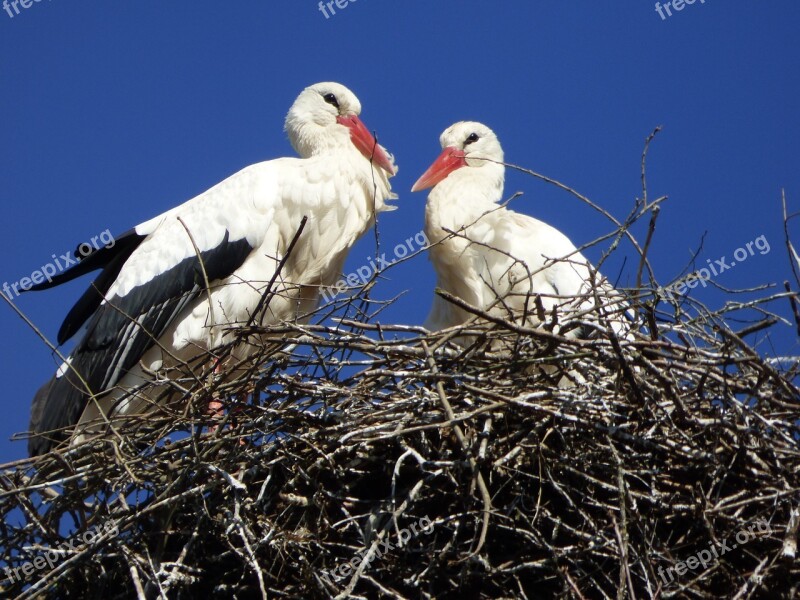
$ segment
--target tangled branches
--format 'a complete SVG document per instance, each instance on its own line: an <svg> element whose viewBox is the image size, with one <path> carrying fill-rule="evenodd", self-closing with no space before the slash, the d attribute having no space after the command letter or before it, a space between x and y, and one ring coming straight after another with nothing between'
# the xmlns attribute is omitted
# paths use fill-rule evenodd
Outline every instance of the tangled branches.
<svg viewBox="0 0 800 600"><path fill-rule="evenodd" d="M573 339L497 321L458 330L476 341L466 349L447 344L454 332L438 334L345 321L338 326L290 326L281 333L294 349L241 379L221 384L213 393L228 403L224 424L202 411L208 389L191 394L192 414L177 408L116 425L124 440L108 437L7 467L2 475L3 559L19 577L5 584L5 593L27 599L43 592L56 597L193 597L202 592L217 597L457 597L465 587L476 597L715 597L792 596L800 574L796 558L800 479L795 372L779 373L730 330L710 326L713 314L680 323L685 344L655 330L633 341ZM573 386L556 386L564 368L572 373ZM500 356L491 351L499 339L514 352ZM100 532L85 543L67 544L86 531ZM719 557L697 567L706 550ZM423 520L427 531L408 534ZM532 366L559 365L557 372Z"/></svg>

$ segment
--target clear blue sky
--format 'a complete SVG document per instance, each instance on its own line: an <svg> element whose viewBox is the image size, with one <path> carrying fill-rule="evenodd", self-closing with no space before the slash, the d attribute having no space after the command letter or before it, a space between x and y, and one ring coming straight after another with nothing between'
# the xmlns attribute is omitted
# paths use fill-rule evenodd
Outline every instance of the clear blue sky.
<svg viewBox="0 0 800 600"><path fill-rule="evenodd" d="M570 2L417 0L358 0L326 19L315 0L212 2L206 1L113 3L84 0L35 1L12 17L0 9L0 190L5 218L0 244L0 283L16 281L107 228L116 234L197 194L248 164L293 153L282 131L283 116L301 88L318 81L337 80L355 91L364 105L363 118L396 157L401 170L394 180L400 209L381 218L383 242L389 248L422 229L425 194L410 194L411 185L438 153L438 134L455 120L481 120L497 131L509 160L568 183L617 216L625 216L640 190L639 161L644 139L657 124L665 126L650 152L650 197L668 193L651 254L662 284L678 275L706 232L700 264L726 255L764 234L771 252L754 255L716 279L728 288L778 282L791 277L782 238L780 191L785 186L790 206L800 211L800 46L797 41L800 7L796 1L698 0L663 20L649 1ZM6 412L0 424L0 462L25 456L25 444L8 442L11 434L26 429L31 396L55 368L49 351L7 306L0 306L2 396ZM608 223L574 198L521 174L510 174L506 192L525 191L514 207L557 226L579 245L608 230ZM391 271L376 293L383 297L409 290L383 319L419 325L427 314L435 278L429 261L422 256ZM89 282L89 278L46 292L18 297L16 302L53 340L64 315ZM776 352L798 353L792 328L781 326L772 341ZM371 237L351 252L348 271L373 254ZM692 293L717 305L719 296L699 288ZM621 260L604 269L614 279ZM620 283L631 283L629 263Z"/></svg>

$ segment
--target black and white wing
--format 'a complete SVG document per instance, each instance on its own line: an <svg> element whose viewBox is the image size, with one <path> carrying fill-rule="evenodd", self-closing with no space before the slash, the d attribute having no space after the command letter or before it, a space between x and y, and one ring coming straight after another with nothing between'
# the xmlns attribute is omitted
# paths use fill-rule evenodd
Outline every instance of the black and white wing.
<svg viewBox="0 0 800 600"><path fill-rule="evenodd" d="M85 334L59 370L35 395L31 410L30 431L39 434L63 429L77 423L90 397L110 389L132 368L184 310L205 291L205 281L219 281L233 274L261 242L274 210L274 201L253 202L254 189L264 187L264 178L276 177L268 162L241 171L200 196L123 234L112 247L101 248L52 281L33 289L45 289L100 268L101 273L68 314L59 332L58 341L63 344L88 321ZM31 455L41 454L63 438L63 434L31 436L28 449Z"/></svg>

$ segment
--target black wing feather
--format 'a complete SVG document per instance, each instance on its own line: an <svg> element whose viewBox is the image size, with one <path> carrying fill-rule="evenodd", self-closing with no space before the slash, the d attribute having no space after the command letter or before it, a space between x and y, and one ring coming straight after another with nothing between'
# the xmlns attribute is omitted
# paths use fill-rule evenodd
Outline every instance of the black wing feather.
<svg viewBox="0 0 800 600"><path fill-rule="evenodd" d="M63 284L97 269L104 269L100 275L83 294L66 316L59 330L57 340L59 345L63 344L75 334L99 307L105 294L116 279L126 261L137 247L148 237L137 233L132 229L115 238L114 244L97 249L79 259L79 263L46 281L38 284L25 291L41 291ZM80 253L76 251L75 255L81 257Z"/></svg>
<svg viewBox="0 0 800 600"><path fill-rule="evenodd" d="M196 256L188 257L172 268L131 291L125 296L112 298L97 309L90 321L85 335L71 354L72 366L62 377L55 377L38 391L32 404L30 429L35 435L71 427L77 423L90 396L74 372L80 373L93 392L98 395L116 385L124 374L131 369L188 305L205 292L205 283L200 262L201 258L209 282L226 278L242 265L253 249L245 238L230 243L228 231L219 245ZM63 433L33 436L29 439L29 452L32 456L42 454L66 437ZM111 260L107 266L113 270L117 265Z"/></svg>
<svg viewBox="0 0 800 600"><path fill-rule="evenodd" d="M78 263L48 280L22 291L42 291L63 284L97 269L106 268L121 256L125 256L123 263L147 236L137 234L134 228L115 238L114 244L95 249L85 256L76 251L75 255L78 259ZM118 274L123 264L120 264L115 273Z"/></svg>

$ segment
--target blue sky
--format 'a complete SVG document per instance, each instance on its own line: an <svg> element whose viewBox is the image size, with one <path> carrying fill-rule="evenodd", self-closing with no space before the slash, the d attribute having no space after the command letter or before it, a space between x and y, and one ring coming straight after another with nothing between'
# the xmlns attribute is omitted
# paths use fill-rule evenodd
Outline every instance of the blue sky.
<svg viewBox="0 0 800 600"><path fill-rule="evenodd" d="M0 9L0 188L5 224L0 241L0 283L15 282L106 229L117 234L197 194L248 164L293 153L282 131L284 115L301 88L322 80L342 81L362 99L364 120L395 155L401 171L394 181L400 210L381 216L380 229L385 250L421 231L426 194L410 194L410 186L438 154L438 134L455 120L482 120L497 132L509 160L569 184L618 217L626 215L640 191L639 164L644 138L658 125L665 126L650 150L648 177L651 199L667 193L651 255L662 285L679 274L705 234L698 265L728 256L763 234L771 251L754 254L715 280L726 287L747 287L791 279L782 233L780 191L785 187L790 208L800 211L800 46L796 43L800 6L795 1L699 0L662 20L651 1L588 2L357 0L326 18L313 0L282 2L144 2L117 4L96 1L51 0L32 3L12 17ZM25 456L25 443L8 441L12 434L26 429L31 396L55 367L49 351L8 306L0 306L3 399L7 414L0 424L0 462ZM505 191L524 191L513 207L555 225L580 245L609 230L607 221L573 198L523 174L511 173ZM384 298L408 290L382 319L419 325L427 314L436 277L425 255L392 269L375 294ZM67 310L89 282L88 278L49 291L15 298L15 303L53 340ZM798 353L793 328L781 325L762 347L765 352ZM633 281L629 247L603 269L623 285ZM354 270L374 254L370 235L352 251L346 269ZM714 291L697 288L691 293L715 306L723 300ZM586 252L596 261L601 248Z"/></svg>

